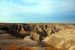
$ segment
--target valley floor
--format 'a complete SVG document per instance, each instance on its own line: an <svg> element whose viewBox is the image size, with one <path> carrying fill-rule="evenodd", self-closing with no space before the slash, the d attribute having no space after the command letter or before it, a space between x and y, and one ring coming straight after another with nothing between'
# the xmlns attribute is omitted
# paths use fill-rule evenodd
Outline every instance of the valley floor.
<svg viewBox="0 0 75 50"><path fill-rule="evenodd" d="M27 39L23 40L25 39L0 39L0 49L3 50L58 50L56 48L52 47L45 47L39 45L42 45L37 43L37 42Z"/></svg>

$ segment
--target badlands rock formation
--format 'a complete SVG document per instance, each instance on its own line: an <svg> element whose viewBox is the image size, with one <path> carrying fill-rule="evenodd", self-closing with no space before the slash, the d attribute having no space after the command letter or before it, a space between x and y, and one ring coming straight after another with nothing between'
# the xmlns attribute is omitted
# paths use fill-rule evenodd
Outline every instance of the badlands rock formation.
<svg viewBox="0 0 75 50"><path fill-rule="evenodd" d="M74 24L43 24L39 23L41 24L38 23L36 24L0 24L0 30L2 30L7 33L12 35L13 36L17 38L23 38L27 36L31 36L31 40L32 39L36 41L41 41L46 37L56 33L57 32L61 31L63 29L75 29L75 28ZM0 34L2 34L1 32Z"/></svg>
<svg viewBox="0 0 75 50"><path fill-rule="evenodd" d="M2 30L8 32L8 33L13 35L14 36L18 38L24 38L26 36L31 36L32 39L36 41L40 41L39 40L41 41L47 36L59 31L64 28L62 27L64 26L59 26L58 28L58 25L52 24L0 24L0 30Z"/></svg>
<svg viewBox="0 0 75 50"><path fill-rule="evenodd" d="M27 38L31 38L30 39L26 39L29 41L32 42L33 40L33 45L35 41L36 43L35 44L39 45L37 44L41 45L42 43L43 47L47 46L45 47L50 47L50 46L63 50L74 50L75 48L75 39L74 41L75 37L75 24L49 24L47 23L43 24L39 23L41 24L38 23L36 24L0 24L0 31L1 29L0 34L0 39L4 39L4 38L8 39L12 38L10 39L15 38L13 39L18 38L16 39L20 38L25 40L27 40L25 39Z"/></svg>
<svg viewBox="0 0 75 50"><path fill-rule="evenodd" d="M75 48L75 29L62 29L62 30L58 32L47 37L43 40L46 44L47 45L49 46L50 45L55 47L59 49L66 50L74 50Z"/></svg>

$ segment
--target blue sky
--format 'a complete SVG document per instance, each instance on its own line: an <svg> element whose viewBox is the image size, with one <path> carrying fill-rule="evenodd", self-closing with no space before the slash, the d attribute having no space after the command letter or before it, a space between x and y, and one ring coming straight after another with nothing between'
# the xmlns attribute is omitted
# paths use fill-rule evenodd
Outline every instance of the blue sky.
<svg viewBox="0 0 75 50"><path fill-rule="evenodd" d="M43 23L75 23L75 0L0 0L0 22L16 23L40 23L38 22Z"/></svg>

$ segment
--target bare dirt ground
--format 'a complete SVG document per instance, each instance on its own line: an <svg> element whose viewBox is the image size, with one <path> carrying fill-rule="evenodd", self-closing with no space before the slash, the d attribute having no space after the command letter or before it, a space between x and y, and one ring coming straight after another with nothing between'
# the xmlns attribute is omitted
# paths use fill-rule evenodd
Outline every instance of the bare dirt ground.
<svg viewBox="0 0 75 50"><path fill-rule="evenodd" d="M27 39L26 40L22 39L0 39L0 46L1 50L58 50L56 48L52 47L39 47L41 46L37 44L37 42Z"/></svg>

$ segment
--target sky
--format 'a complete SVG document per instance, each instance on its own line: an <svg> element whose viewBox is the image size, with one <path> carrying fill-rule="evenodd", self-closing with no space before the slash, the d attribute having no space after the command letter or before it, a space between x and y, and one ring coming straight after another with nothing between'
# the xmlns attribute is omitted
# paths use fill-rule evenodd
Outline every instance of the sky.
<svg viewBox="0 0 75 50"><path fill-rule="evenodd" d="M0 22L15 23L75 23L75 0L0 0Z"/></svg>

